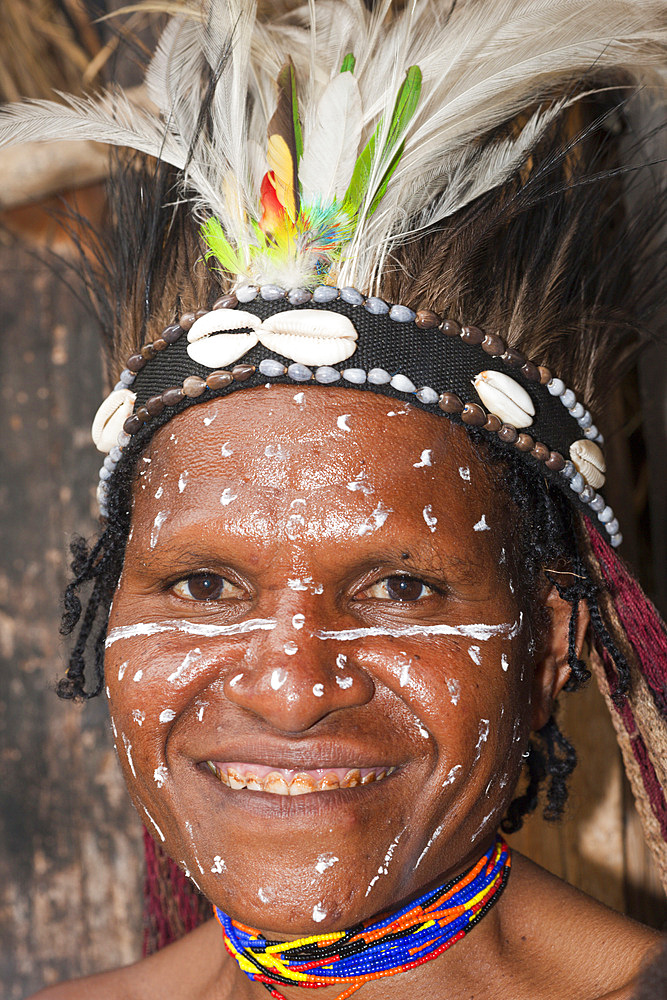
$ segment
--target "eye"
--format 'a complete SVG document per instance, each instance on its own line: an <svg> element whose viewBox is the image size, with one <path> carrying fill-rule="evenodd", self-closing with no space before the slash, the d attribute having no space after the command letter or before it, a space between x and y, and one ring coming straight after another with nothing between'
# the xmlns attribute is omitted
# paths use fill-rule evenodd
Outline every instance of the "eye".
<svg viewBox="0 0 667 1000"><path fill-rule="evenodd" d="M434 593L435 592L421 580L406 574L397 575L387 577L368 588L365 593L369 598L402 602L415 602Z"/></svg>
<svg viewBox="0 0 667 1000"><path fill-rule="evenodd" d="M243 591L224 577L214 573L200 572L187 577L174 584L172 589L178 596L191 601L203 602L239 598L243 597Z"/></svg>

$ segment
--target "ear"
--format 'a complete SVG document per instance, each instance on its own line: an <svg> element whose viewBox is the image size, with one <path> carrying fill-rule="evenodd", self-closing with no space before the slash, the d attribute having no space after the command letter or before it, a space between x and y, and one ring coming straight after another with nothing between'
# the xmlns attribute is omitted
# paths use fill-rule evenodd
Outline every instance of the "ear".
<svg viewBox="0 0 667 1000"><path fill-rule="evenodd" d="M533 730L539 730L545 725L552 713L555 700L570 676L570 668L568 660L569 629L572 606L560 597L555 586L552 586L544 600L544 604L549 620L544 636L539 657L535 663L531 699L531 726ZM580 601L578 608L576 639L577 657L581 654L590 620L588 608L585 601Z"/></svg>

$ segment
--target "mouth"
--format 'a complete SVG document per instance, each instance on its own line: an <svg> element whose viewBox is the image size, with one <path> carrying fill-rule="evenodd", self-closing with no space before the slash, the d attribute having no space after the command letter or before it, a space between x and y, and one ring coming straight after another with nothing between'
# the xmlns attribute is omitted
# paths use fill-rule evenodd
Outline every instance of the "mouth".
<svg viewBox="0 0 667 1000"><path fill-rule="evenodd" d="M347 768L339 767L298 770L279 768L273 768L269 766L235 762L222 762L206 760L205 765L214 776L229 788L236 790L244 789L284 796L298 796L315 792L322 792L353 788L378 782L396 771L396 767L363 768L359 767Z"/></svg>

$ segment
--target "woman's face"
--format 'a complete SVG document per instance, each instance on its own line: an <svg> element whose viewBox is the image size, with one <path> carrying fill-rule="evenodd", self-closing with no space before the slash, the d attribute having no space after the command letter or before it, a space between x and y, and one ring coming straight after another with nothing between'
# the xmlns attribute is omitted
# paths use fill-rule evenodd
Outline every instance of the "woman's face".
<svg viewBox="0 0 667 1000"><path fill-rule="evenodd" d="M520 576L513 568L511 511L463 431L441 419L372 393L276 387L250 390L191 408L160 430L138 468L131 535L107 639L106 677L119 756L133 800L149 829L212 901L245 923L290 936L341 928L380 911L434 881L458 873L488 846L512 794L527 740L537 652L531 649Z"/></svg>

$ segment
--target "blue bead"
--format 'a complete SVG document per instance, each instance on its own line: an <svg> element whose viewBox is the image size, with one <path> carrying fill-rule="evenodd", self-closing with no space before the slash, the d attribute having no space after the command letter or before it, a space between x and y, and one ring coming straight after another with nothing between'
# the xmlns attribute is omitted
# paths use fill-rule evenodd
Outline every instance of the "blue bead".
<svg viewBox="0 0 667 1000"><path fill-rule="evenodd" d="M584 479L581 473L577 472L572 478L569 483L570 487L575 493L580 494L583 490L586 484Z"/></svg>
<svg viewBox="0 0 667 1000"><path fill-rule="evenodd" d="M391 320L402 323L409 322L413 322L416 316L416 312L403 305L393 305L389 311L389 316Z"/></svg>
<svg viewBox="0 0 667 1000"><path fill-rule="evenodd" d="M573 478L576 472L574 464L569 460L567 460L563 469L561 473L565 478L569 480Z"/></svg>
<svg viewBox="0 0 667 1000"><path fill-rule="evenodd" d="M606 523L612 520L613 516L613 511L611 507L607 505L603 509L598 515L598 519L603 523Z"/></svg>
<svg viewBox="0 0 667 1000"><path fill-rule="evenodd" d="M263 359L259 365L259 370L262 375L273 377L278 377L284 375L286 370L283 364L274 359Z"/></svg>
<svg viewBox="0 0 667 1000"><path fill-rule="evenodd" d="M602 511L605 505L605 502L603 498L600 494L596 493L593 500L591 500L589 504L591 508L594 512L598 512Z"/></svg>
<svg viewBox="0 0 667 1000"><path fill-rule="evenodd" d="M237 289L235 293L237 298L240 303L247 303L254 300L258 293L257 287L253 285L247 285Z"/></svg>
<svg viewBox="0 0 667 1000"><path fill-rule="evenodd" d="M365 370L357 368L353 368L351 369L345 369L342 373L344 379L349 382L355 384L364 384L366 381L366 374Z"/></svg>
<svg viewBox="0 0 667 1000"><path fill-rule="evenodd" d="M406 393L413 393L416 391L416 387L408 377L398 372L390 381L391 386L398 391Z"/></svg>
<svg viewBox="0 0 667 1000"><path fill-rule="evenodd" d="M368 312L375 315L382 315L389 312L389 306L383 299L376 297L370 297L365 301L364 305Z"/></svg>
<svg viewBox="0 0 667 1000"><path fill-rule="evenodd" d="M589 428L592 424L592 416L589 411L585 411L583 415L578 419L578 423L581 428L585 429Z"/></svg>
<svg viewBox="0 0 667 1000"><path fill-rule="evenodd" d="M611 535L615 535L618 531L620 526L617 518L613 518L613 519L605 524L605 530Z"/></svg>
<svg viewBox="0 0 667 1000"><path fill-rule="evenodd" d="M552 378L552 380L547 384L547 388L550 394L554 396L561 396L565 389L566 388L564 382L560 379L556 378Z"/></svg>
<svg viewBox="0 0 667 1000"><path fill-rule="evenodd" d="M316 287L313 293L313 301L320 303L328 303L338 298L338 289L333 286L322 285L317 287Z"/></svg>
<svg viewBox="0 0 667 1000"><path fill-rule="evenodd" d="M576 402L576 397L574 393L571 389L567 389L561 394L560 399L564 406L568 409L572 408Z"/></svg>
<svg viewBox="0 0 667 1000"><path fill-rule="evenodd" d="M291 305L302 305L312 300L312 294L308 289L302 288L296 288L290 290L287 297Z"/></svg>
<svg viewBox="0 0 667 1000"><path fill-rule="evenodd" d="M425 404L433 404L437 403L439 399L439 395L436 391L429 387L424 387L417 391L416 396L419 401Z"/></svg>
<svg viewBox="0 0 667 1000"><path fill-rule="evenodd" d="M260 296L266 301L275 301L285 297L285 290L277 285L267 284L260 287Z"/></svg>
<svg viewBox="0 0 667 1000"><path fill-rule="evenodd" d="M339 371L332 367L328 366L322 366L315 370L315 379L318 383L325 384L330 384L339 380L341 376Z"/></svg>
<svg viewBox="0 0 667 1000"><path fill-rule="evenodd" d="M120 374L119 379L123 386L127 387L131 386L134 382L136 377L135 374L128 369L124 369Z"/></svg>
<svg viewBox="0 0 667 1000"><path fill-rule="evenodd" d="M621 533L618 533L612 536L611 536L609 540L612 547L616 548L623 542L623 537Z"/></svg>
<svg viewBox="0 0 667 1000"><path fill-rule="evenodd" d="M389 383L391 380L390 374L384 370L379 368L374 368L369 372L367 377L370 384L381 385Z"/></svg>
<svg viewBox="0 0 667 1000"><path fill-rule="evenodd" d="M310 381L312 377L312 371L307 367L298 363L294 363L289 366L287 372L288 376L295 381L302 382Z"/></svg>
<svg viewBox="0 0 667 1000"><path fill-rule="evenodd" d="M364 296L356 289L348 286L341 289L340 292L340 296L342 300L352 305L361 305L364 301Z"/></svg>

